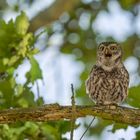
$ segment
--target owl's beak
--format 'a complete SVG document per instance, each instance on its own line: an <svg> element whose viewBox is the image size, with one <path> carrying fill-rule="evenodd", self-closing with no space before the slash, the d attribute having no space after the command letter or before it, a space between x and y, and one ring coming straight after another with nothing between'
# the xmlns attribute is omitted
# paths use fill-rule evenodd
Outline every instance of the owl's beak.
<svg viewBox="0 0 140 140"><path fill-rule="evenodd" d="M112 55L110 51L108 51L110 50L106 48L105 51L105 57L108 58L112 57Z"/></svg>

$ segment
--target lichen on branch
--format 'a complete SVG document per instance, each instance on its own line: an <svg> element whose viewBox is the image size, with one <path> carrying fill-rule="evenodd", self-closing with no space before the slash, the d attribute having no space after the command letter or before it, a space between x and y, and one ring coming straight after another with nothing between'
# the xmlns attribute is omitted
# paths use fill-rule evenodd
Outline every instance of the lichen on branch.
<svg viewBox="0 0 140 140"><path fill-rule="evenodd" d="M23 121L21 122L28 121L35 121L39 122L52 121L68 119L72 119L72 106L61 106L57 104L47 104L49 105L44 105L39 107L25 108L8 109L0 111L0 124L9 123L14 123L18 121ZM84 117L88 115L100 117L104 119L126 124L135 125L140 124L140 109L135 109L126 107L116 106L78 106L77 104L75 111L75 118Z"/></svg>

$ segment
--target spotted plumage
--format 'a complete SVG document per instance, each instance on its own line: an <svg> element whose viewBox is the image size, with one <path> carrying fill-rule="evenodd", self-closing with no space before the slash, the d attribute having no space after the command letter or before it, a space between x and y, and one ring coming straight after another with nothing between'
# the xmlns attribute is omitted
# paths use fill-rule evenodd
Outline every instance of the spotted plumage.
<svg viewBox="0 0 140 140"><path fill-rule="evenodd" d="M129 76L128 72L127 71L122 62L122 50L120 45L114 42L104 42L100 44L97 50L97 61L95 65L94 65L86 82L86 91L90 98L97 104L104 104L102 105L111 104L119 104L123 102L126 98L128 94Z"/></svg>

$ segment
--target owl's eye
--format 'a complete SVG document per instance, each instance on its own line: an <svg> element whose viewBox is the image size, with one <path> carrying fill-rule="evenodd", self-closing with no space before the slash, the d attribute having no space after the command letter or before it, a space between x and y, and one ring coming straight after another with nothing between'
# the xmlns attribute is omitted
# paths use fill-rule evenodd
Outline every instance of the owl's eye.
<svg viewBox="0 0 140 140"><path fill-rule="evenodd" d="M104 49L104 46L100 46L99 49L101 51L105 50Z"/></svg>
<svg viewBox="0 0 140 140"><path fill-rule="evenodd" d="M113 50L117 50L117 47L115 46L111 46L110 49Z"/></svg>

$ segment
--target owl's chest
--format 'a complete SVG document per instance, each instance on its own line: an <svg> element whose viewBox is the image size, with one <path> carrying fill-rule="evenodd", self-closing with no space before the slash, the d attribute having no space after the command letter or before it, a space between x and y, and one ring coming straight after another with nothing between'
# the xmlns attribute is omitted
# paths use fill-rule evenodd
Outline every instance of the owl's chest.
<svg viewBox="0 0 140 140"><path fill-rule="evenodd" d="M99 75L99 83L98 83L100 87L101 85L100 90L103 92L108 93L110 90L110 93L113 89L113 92L116 87L116 90L119 86L120 82L121 73L120 73L117 71L108 72L104 71L100 71L98 77Z"/></svg>
<svg viewBox="0 0 140 140"><path fill-rule="evenodd" d="M107 80L111 79L109 80L116 79L120 79L122 76L122 72L117 70L111 71L112 72L104 71L103 70L99 72L99 77L101 77L103 79L109 79Z"/></svg>

